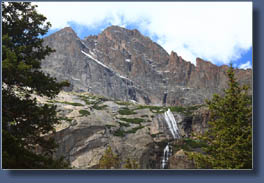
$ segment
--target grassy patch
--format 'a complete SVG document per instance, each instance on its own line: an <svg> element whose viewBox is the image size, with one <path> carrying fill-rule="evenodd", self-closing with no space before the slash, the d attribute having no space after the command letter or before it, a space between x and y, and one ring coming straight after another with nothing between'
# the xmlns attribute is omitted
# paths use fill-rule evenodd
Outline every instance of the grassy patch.
<svg viewBox="0 0 264 183"><path fill-rule="evenodd" d="M116 136L124 137L125 136L125 132L119 128L119 129L115 131L113 135Z"/></svg>
<svg viewBox="0 0 264 183"><path fill-rule="evenodd" d="M121 115L129 115L138 114L132 110L128 109L130 108L125 107L123 108L122 108L117 112Z"/></svg>
<svg viewBox="0 0 264 183"><path fill-rule="evenodd" d="M93 101L95 100L91 97L89 96L79 95L77 96L87 104L85 105L91 105L95 103L97 101Z"/></svg>
<svg viewBox="0 0 264 183"><path fill-rule="evenodd" d="M124 121L129 123L140 124L142 122L144 122L144 119L140 118L118 118L119 120Z"/></svg>
<svg viewBox="0 0 264 183"><path fill-rule="evenodd" d="M186 108L179 106L170 106L172 107L167 107L173 112L180 112L181 113L185 111L186 109Z"/></svg>
<svg viewBox="0 0 264 183"><path fill-rule="evenodd" d="M185 139L180 140L177 144L173 146L173 151L175 151L175 152L181 149L185 150L186 151L191 151L195 148L201 148L206 146L208 145L204 142L200 141L187 138Z"/></svg>
<svg viewBox="0 0 264 183"><path fill-rule="evenodd" d="M121 125L119 126L129 127L131 125L127 123L117 122Z"/></svg>
<svg viewBox="0 0 264 183"><path fill-rule="evenodd" d="M144 128L144 126L141 126L140 124L140 126L133 128L130 130L126 131L122 130L119 128L119 129L115 131L113 135L116 136L124 137L126 134L131 133L136 133L137 130Z"/></svg>
<svg viewBox="0 0 264 183"><path fill-rule="evenodd" d="M72 119L67 117L59 117L59 120L72 121Z"/></svg>
<svg viewBox="0 0 264 183"><path fill-rule="evenodd" d="M184 107L180 106L173 106L169 107L172 112L177 112L182 113L186 115L190 115L196 110L202 106L203 105L196 105L192 106L188 106Z"/></svg>
<svg viewBox="0 0 264 183"><path fill-rule="evenodd" d="M80 113L82 118L82 116L86 116L90 115L90 112L88 110L80 110L79 113Z"/></svg>
<svg viewBox="0 0 264 183"><path fill-rule="evenodd" d="M144 128L144 126L140 126L142 125L139 126L131 129L132 130L124 131L127 133L136 133L137 130Z"/></svg>
<svg viewBox="0 0 264 183"><path fill-rule="evenodd" d="M121 105L130 105L132 103L121 101L115 101L116 104Z"/></svg>
<svg viewBox="0 0 264 183"><path fill-rule="evenodd" d="M107 107L109 106L105 105L100 106L96 104L97 105L94 105L91 107L97 110L103 110Z"/></svg>
<svg viewBox="0 0 264 183"><path fill-rule="evenodd" d="M138 107L133 110L148 109L152 112L155 113L163 113L168 109L166 107L162 106L155 106L143 105L139 105Z"/></svg>
<svg viewBox="0 0 264 183"><path fill-rule="evenodd" d="M83 104L79 103L73 103L65 101L61 102L62 101L53 101L56 103L60 103L74 106L85 106Z"/></svg>
<svg viewBox="0 0 264 183"><path fill-rule="evenodd" d="M173 112L177 112L182 113L186 115L190 115L194 110L196 110L202 106L202 105L189 106L185 107L179 106L171 106L167 107L163 106L154 106L144 105L140 105L138 106L133 110L148 109L153 113L156 113L161 114L159 113L164 113L169 109ZM154 118L154 115L150 116L153 118Z"/></svg>

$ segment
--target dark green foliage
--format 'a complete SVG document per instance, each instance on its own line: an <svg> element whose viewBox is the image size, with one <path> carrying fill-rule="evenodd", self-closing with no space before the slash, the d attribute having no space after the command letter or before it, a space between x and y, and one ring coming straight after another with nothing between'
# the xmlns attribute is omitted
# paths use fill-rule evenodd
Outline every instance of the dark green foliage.
<svg viewBox="0 0 264 183"><path fill-rule="evenodd" d="M139 165L136 161L136 160L128 158L125 163L124 168L129 169L139 169Z"/></svg>
<svg viewBox="0 0 264 183"><path fill-rule="evenodd" d="M116 136L124 137L125 135L125 131L124 131L119 128L119 129L115 131L113 135Z"/></svg>
<svg viewBox="0 0 264 183"><path fill-rule="evenodd" d="M181 113L185 111L187 109L181 106L172 106L170 107L169 107L172 112L181 112Z"/></svg>
<svg viewBox="0 0 264 183"><path fill-rule="evenodd" d="M59 101L55 101L55 103L60 103L68 105L77 106L85 106L83 104L79 103L74 103L65 101L61 102Z"/></svg>
<svg viewBox="0 0 264 183"><path fill-rule="evenodd" d="M126 108L122 108L117 112L121 115L130 115L137 114L137 113L133 111L128 108L124 107Z"/></svg>
<svg viewBox="0 0 264 183"><path fill-rule="evenodd" d="M86 116L90 115L90 112L86 110L81 110L78 112L82 115L80 116Z"/></svg>
<svg viewBox="0 0 264 183"><path fill-rule="evenodd" d="M119 129L115 131L113 135L116 136L124 137L126 134L131 133L136 133L137 130L144 128L144 126L138 125L140 126L130 129L132 130L126 130L128 131L122 130L120 127Z"/></svg>
<svg viewBox="0 0 264 183"><path fill-rule="evenodd" d="M127 123L117 122L121 125L119 126L129 127L131 125Z"/></svg>
<svg viewBox="0 0 264 183"><path fill-rule="evenodd" d="M140 105L135 109L134 110L146 109L150 109L151 112L156 113L163 113L167 111L167 108L162 106L152 106L144 105Z"/></svg>
<svg viewBox="0 0 264 183"><path fill-rule="evenodd" d="M118 156L112 152L112 150L110 146L105 150L105 151L104 155L102 157L99 162L99 168L102 169L115 169L120 168L120 160Z"/></svg>
<svg viewBox="0 0 264 183"><path fill-rule="evenodd" d="M140 126L142 125L139 126L131 129L132 130L125 131L125 133L136 133L137 130L144 128L144 126Z"/></svg>
<svg viewBox="0 0 264 183"><path fill-rule="evenodd" d="M116 104L121 105L130 105L132 103L120 101L115 101Z"/></svg>
<svg viewBox="0 0 264 183"><path fill-rule="evenodd" d="M79 95L78 97L86 103L86 105L87 105L95 104L95 101L93 101L95 100L91 101L92 97L90 96Z"/></svg>
<svg viewBox="0 0 264 183"><path fill-rule="evenodd" d="M223 96L215 95L212 100L207 102L211 114L209 124L209 128L208 132L198 137L199 139L208 143L207 147L203 148L205 154L195 153L191 153L189 154L195 161L197 168L229 169L252 169L252 104L250 99L247 94L248 87L239 85L235 78L233 69L231 64L231 66L227 73L229 81L228 83L228 87L225 91L225 95Z"/></svg>
<svg viewBox="0 0 264 183"><path fill-rule="evenodd" d="M103 102L102 101L100 98L99 100L95 102L91 108L98 110L103 110L107 107L109 106L105 105L99 106L99 104ZM103 97L102 99L104 99Z"/></svg>
<svg viewBox="0 0 264 183"><path fill-rule="evenodd" d="M181 149L183 149L185 151L192 151L198 148L206 147L208 145L205 142L198 140L191 139L187 138L183 139L180 139L176 141L178 142L174 142L173 149L174 152L176 152Z"/></svg>
<svg viewBox="0 0 264 183"><path fill-rule="evenodd" d="M99 106L100 105L95 105L91 107L97 110L103 110L107 107L109 106L105 105Z"/></svg>
<svg viewBox="0 0 264 183"><path fill-rule="evenodd" d="M181 106L171 106L167 107L163 106L155 106L143 105L139 105L138 107L133 110L148 109L153 113L156 113L161 114L159 113L164 113L169 109L173 112L177 112L182 113L186 115L190 115L193 111L198 109L198 108L202 106L202 105L189 106L185 107Z"/></svg>
<svg viewBox="0 0 264 183"><path fill-rule="evenodd" d="M196 105L192 106L184 106L186 107L180 106L175 106L167 107L173 112L177 112L182 113L186 115L191 115L193 111L197 110L199 108L203 106L201 105Z"/></svg>
<svg viewBox="0 0 264 183"><path fill-rule="evenodd" d="M62 120L66 121L70 123L72 122L72 119L67 117L59 117L58 119L61 121Z"/></svg>
<svg viewBox="0 0 264 183"><path fill-rule="evenodd" d="M139 123L144 122L144 119L140 118L119 118L120 120L130 123L141 124Z"/></svg>
<svg viewBox="0 0 264 183"><path fill-rule="evenodd" d="M3 76L2 97L2 140L3 168L9 169L50 168L65 168L66 164L61 160L52 160L52 154L57 146L52 138L44 138L43 134L55 132L54 125L60 123L56 113L56 106L50 105L39 105L36 100L29 97L33 93L42 96L46 96L51 98L55 97L64 86L69 86L68 82L57 83L55 78L53 78L39 70L41 64L41 60L54 51L50 48L42 45L43 41L40 37L44 35L50 27L50 23L45 23L46 19L44 16L36 12L36 6L32 6L29 2L16 2L8 3L2 3L2 72ZM37 154L37 149L41 149L41 153Z"/></svg>

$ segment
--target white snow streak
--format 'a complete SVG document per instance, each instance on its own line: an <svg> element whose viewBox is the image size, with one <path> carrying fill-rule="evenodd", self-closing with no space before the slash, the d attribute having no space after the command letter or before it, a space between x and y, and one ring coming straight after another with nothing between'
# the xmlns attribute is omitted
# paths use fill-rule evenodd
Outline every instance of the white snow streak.
<svg viewBox="0 0 264 183"><path fill-rule="evenodd" d="M90 58L97 63L102 66L110 70L114 73L115 73L115 75L119 77L130 81L132 82L134 82L129 79L115 72L110 68L96 59L91 55L83 51L81 51L83 54Z"/></svg>
<svg viewBox="0 0 264 183"><path fill-rule="evenodd" d="M96 59L91 55L83 51L80 51L87 56L100 65L112 71L112 69L111 69L107 66L102 63Z"/></svg>

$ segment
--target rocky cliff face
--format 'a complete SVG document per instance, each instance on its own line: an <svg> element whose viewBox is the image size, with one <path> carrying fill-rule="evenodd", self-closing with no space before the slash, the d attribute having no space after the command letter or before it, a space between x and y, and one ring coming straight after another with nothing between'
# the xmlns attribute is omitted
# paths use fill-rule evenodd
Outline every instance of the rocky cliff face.
<svg viewBox="0 0 264 183"><path fill-rule="evenodd" d="M71 87L65 89L66 91L60 93L58 97L53 100L37 97L40 103L52 103L58 106L62 123L56 127L55 139L59 146L54 156L58 157L63 156L71 163L72 167L83 169L97 168L107 146L111 146L112 150L121 158L121 169L126 160L131 157L139 164L141 169L159 169L162 161L163 151L168 142L173 142L174 153L169 161L168 167L174 169L193 168L193 165L179 148L193 148L200 147L197 142L188 140L193 134L206 132L209 115L208 109L202 106L204 99L209 98L215 93L221 93L227 84L226 72L229 66L218 66L197 57L195 66L173 52L169 55L163 48L149 39L136 30L129 30L115 26L110 26L97 36L88 36L82 41L71 28L67 27L45 38L43 43L56 50L42 62L42 70L60 80L67 80L71 83ZM235 74L240 83L251 85L252 81L252 69L244 70L236 69ZM179 142L175 141L171 126L174 120L177 124L177 133L183 140ZM168 111L170 111L170 125L168 121Z"/></svg>
<svg viewBox="0 0 264 183"><path fill-rule="evenodd" d="M133 100L143 104L164 105L181 105L200 104L204 102L204 99L211 97L213 93L220 93L226 86L226 77L225 73L228 67L224 66L219 67L198 57L196 61L196 66L186 61L174 52L169 55L163 48L149 39L136 30L129 30L116 26L110 26L97 36L89 36L82 41L71 28L67 27L45 38L45 44L57 50L42 62L42 70L61 80L69 80L73 86L67 90L80 91L84 91L102 95L113 99L117 99L125 101ZM242 70L236 69L236 76L241 83L251 85L252 69Z"/></svg>
<svg viewBox="0 0 264 183"><path fill-rule="evenodd" d="M132 103L112 100L104 97L88 93L62 92L54 99L50 100L37 96L37 100L41 103L53 104L57 105L59 112L59 118L63 122L56 127L56 132L54 135L56 141L59 146L54 156L59 157L63 156L71 163L72 168L85 169L97 168L99 161L102 157L105 151L106 147L110 146L114 153L118 155L121 161L120 168L124 168L123 166L128 158L133 159L139 164L141 169L159 169L160 167L163 150L167 142L173 140L173 136L171 132L165 117L165 112L170 109L175 119L179 126L179 135L182 137L190 137L191 133L200 128L191 127L194 121L196 125L203 122L203 118L198 118L194 119L191 115L201 108L198 106L190 108L141 105L136 103Z"/></svg>

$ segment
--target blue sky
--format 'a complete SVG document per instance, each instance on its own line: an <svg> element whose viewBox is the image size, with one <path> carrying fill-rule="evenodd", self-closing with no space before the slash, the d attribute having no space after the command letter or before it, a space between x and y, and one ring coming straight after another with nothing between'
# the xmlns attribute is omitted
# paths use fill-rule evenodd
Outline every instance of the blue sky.
<svg viewBox="0 0 264 183"><path fill-rule="evenodd" d="M110 25L118 25L130 29L138 29L143 35L148 36L154 41L161 45L169 54L172 50L185 59L195 64L196 57L199 57L212 62L217 65L228 64L232 62L235 67L244 68L252 68L252 2L154 2L108 2L45 2L38 2L38 10L46 16L51 23L52 27L49 34L54 32L67 26L71 26L80 38L83 38L90 35L96 35Z"/></svg>

